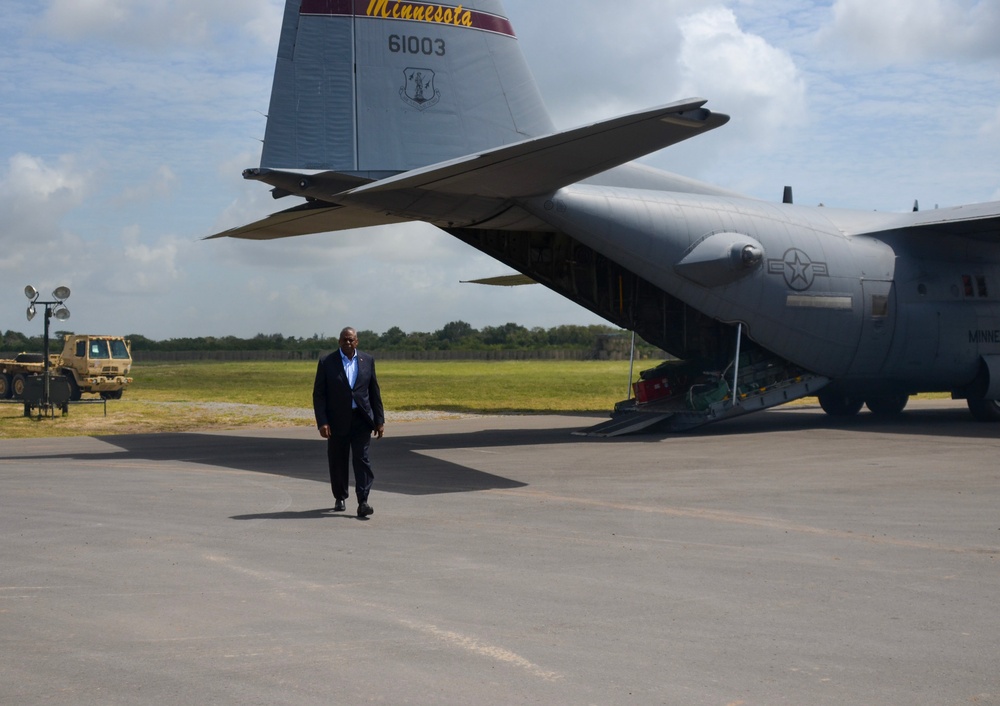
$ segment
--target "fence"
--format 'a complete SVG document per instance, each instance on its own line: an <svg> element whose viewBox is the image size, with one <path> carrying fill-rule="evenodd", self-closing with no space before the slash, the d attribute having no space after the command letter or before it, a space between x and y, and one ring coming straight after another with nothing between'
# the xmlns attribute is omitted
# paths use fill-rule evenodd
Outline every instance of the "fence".
<svg viewBox="0 0 1000 706"><path fill-rule="evenodd" d="M484 350L448 351L370 351L377 360L445 361L472 360L508 361L523 360L628 360L630 351L604 350L545 350ZM330 351L289 351L234 350L230 351L132 351L136 363L150 362L223 361L316 361Z"/></svg>

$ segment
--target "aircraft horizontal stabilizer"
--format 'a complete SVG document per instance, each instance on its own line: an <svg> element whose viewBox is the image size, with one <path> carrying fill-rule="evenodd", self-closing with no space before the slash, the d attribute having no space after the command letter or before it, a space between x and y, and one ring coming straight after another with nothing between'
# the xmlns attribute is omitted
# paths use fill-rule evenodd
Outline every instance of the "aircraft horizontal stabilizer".
<svg viewBox="0 0 1000 706"><path fill-rule="evenodd" d="M205 239L228 237L255 240L268 240L310 234L401 223L406 220L354 207L333 206L325 203L308 203L297 207L276 213L261 220L209 236Z"/></svg>
<svg viewBox="0 0 1000 706"><path fill-rule="evenodd" d="M252 168L243 170L243 177L248 180L261 181L275 188L271 191L275 199L290 195L317 198L346 191L368 183L373 180L351 175L329 171L291 171L262 168Z"/></svg>
<svg viewBox="0 0 1000 706"><path fill-rule="evenodd" d="M248 169L243 177L275 185L276 198L292 193L313 198L313 202L275 214L255 223L208 237L233 237L262 240L419 220L451 224L467 224L488 219L504 208L511 200L549 193L725 124L730 117L704 109L705 99L691 99L417 169L373 182L334 172L303 173L268 169Z"/></svg>
<svg viewBox="0 0 1000 706"><path fill-rule="evenodd" d="M492 286L504 286L509 287L538 284L535 280L523 274L513 274L509 275L505 275L466 281L462 281L462 283L468 283Z"/></svg>
<svg viewBox="0 0 1000 706"><path fill-rule="evenodd" d="M416 190L447 194L514 199L549 193L725 124L730 117L703 109L706 99L695 98L669 105L619 117L591 125L521 142L474 155L414 170L360 187L343 195L339 202L368 201L380 193Z"/></svg>

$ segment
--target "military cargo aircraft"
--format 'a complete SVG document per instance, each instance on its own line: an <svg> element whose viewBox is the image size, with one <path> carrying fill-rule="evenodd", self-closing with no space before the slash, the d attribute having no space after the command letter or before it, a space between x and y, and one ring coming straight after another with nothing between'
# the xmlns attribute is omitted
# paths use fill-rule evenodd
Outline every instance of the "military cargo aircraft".
<svg viewBox="0 0 1000 706"><path fill-rule="evenodd" d="M704 99L693 98L566 131L555 131L500 0L471 0L459 5L393 0L286 0L260 167L244 170L244 178L269 184L275 198L295 197L305 201L257 222L210 236L268 239L414 221L426 221L678 358L643 374L630 398L618 404L611 421L592 431L610 435L648 428L683 429L815 395L829 415L898 414L915 392L945 392L966 401L975 419L1000 422L1000 203L900 213L851 211L762 201L631 161L726 124L728 116L708 110Z"/></svg>

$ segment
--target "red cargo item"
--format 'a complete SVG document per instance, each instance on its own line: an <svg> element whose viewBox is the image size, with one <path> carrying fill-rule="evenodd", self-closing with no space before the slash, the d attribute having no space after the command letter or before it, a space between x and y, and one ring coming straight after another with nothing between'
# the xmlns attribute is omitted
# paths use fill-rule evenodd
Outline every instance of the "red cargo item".
<svg viewBox="0 0 1000 706"><path fill-rule="evenodd" d="M643 404L671 396L671 389L667 379L661 378L650 380L641 380L633 384L633 390L638 403Z"/></svg>

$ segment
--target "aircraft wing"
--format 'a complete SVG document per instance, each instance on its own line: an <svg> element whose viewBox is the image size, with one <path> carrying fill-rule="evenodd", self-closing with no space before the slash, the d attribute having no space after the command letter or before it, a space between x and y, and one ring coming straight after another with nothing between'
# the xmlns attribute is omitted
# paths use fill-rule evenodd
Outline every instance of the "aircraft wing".
<svg viewBox="0 0 1000 706"><path fill-rule="evenodd" d="M258 221L209 236L205 239L228 237L255 240L267 240L316 233L345 230L406 222L406 219L398 218L356 207L347 207L318 202L310 202L284 211L278 212Z"/></svg>
<svg viewBox="0 0 1000 706"><path fill-rule="evenodd" d="M890 214L876 212L855 216L854 221L844 229L849 234L874 234L892 231L901 231L911 234L921 233L943 237L958 236L989 242L1000 242L1000 202L985 203L922 211Z"/></svg>
<svg viewBox="0 0 1000 706"><path fill-rule="evenodd" d="M941 235L956 235L994 242L1000 242L1000 202L993 202L950 208L924 211L913 214L915 222L908 228Z"/></svg>

